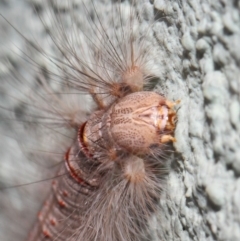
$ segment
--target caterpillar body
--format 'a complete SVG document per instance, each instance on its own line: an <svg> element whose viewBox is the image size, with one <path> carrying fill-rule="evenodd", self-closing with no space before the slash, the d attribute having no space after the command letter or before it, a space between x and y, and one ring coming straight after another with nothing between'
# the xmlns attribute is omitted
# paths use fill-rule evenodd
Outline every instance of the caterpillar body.
<svg viewBox="0 0 240 241"><path fill-rule="evenodd" d="M174 132L177 117L175 107L178 102L170 101L162 94L150 90L153 81L156 77L152 68L151 55L146 38L151 32L151 23L140 29L138 24L141 20L140 15L134 7L134 3L111 3L108 11L113 12L113 17L105 21L101 19L101 14L97 9L98 3L91 1L67 1L66 6L73 8L66 23L61 19L65 13L57 1L52 0L46 5L51 12L45 20L41 15L41 11L37 8L42 25L48 30L48 17L55 28L49 35L58 56L52 56L39 45L26 39L28 45L45 57L48 65L40 64L28 54L23 56L36 72L36 81L29 79L12 68L11 60L7 68L14 70L12 85L24 84L28 89L23 91L25 99L20 102L26 109L25 115L14 110L16 120L23 125L23 132L17 131L18 135L27 133L29 141L33 143L41 130L41 137L37 139L37 148L22 147L29 157L40 163L56 164L52 175L47 173L45 179L54 177L48 196L28 236L27 241L53 240L84 241L136 241L145 239L148 220L156 209L166 173L164 159L167 143L175 141ZM76 17L78 7L84 9L85 15L79 18ZM91 100L90 108L85 106ZM78 25L83 26L87 29L80 29Z"/></svg>

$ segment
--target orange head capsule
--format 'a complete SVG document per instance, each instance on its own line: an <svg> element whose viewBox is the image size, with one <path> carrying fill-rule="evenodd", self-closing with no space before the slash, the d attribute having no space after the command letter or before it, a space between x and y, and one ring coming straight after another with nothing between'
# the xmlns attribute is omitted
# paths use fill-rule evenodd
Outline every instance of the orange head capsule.
<svg viewBox="0 0 240 241"><path fill-rule="evenodd" d="M161 145L163 143L174 141L173 134L175 127L176 112L171 108L164 97L154 92L136 92L125 97L120 101L112 106L110 116L111 123L108 130L113 140L117 145L131 153L142 154L147 154L151 146Z"/></svg>

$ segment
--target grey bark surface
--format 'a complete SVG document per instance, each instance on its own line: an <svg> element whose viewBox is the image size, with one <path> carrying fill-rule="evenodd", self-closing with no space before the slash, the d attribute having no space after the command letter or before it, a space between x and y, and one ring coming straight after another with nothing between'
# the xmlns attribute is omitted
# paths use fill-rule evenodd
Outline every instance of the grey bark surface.
<svg viewBox="0 0 240 241"><path fill-rule="evenodd" d="M159 199L159 211L153 217L150 223L151 236L152 240L161 241L177 240L182 241L194 240L199 241L240 241L240 235L240 67L240 1L198 1L190 0L177 1L155 0L136 4L140 9L143 5L145 14L143 23L155 15L156 20L152 26L152 35L147 40L152 46L154 58L154 70L159 79L159 83L155 90L166 95L168 99L181 101L178 113L178 120L175 136L177 141L174 145L174 152L169 158L169 172L163 192ZM7 241L24 240L36 218L36 214L40 207L49 189L49 181L16 188L0 190L0 240ZM42 174L31 161L27 162L16 141L12 138L14 131L20 124L5 118L5 110L1 109L0 131L1 135L0 146L0 187L12 186L17 183L27 183L43 179ZM11 78L11 69L6 68L4 63L7 56L18 69L23 69L22 74L27 78L33 77L33 69L26 70L26 63L22 61L24 54L28 50L26 41L0 16L0 74L1 86L0 99L1 105L9 109L13 108L21 112L21 106L18 100L9 100L8 93L15 97L19 92L4 83ZM33 35L38 38L38 42L45 48L54 53L52 46L39 18L33 11L29 1L19 0L4 1L0 2L0 12L26 37L32 39ZM34 53L33 58L43 62L40 53ZM36 6L41 7L41 1L34 0ZM21 138L23 142L29 137L24 134ZM24 86L17 87L24 94ZM104 13L104 3L99 5Z"/></svg>

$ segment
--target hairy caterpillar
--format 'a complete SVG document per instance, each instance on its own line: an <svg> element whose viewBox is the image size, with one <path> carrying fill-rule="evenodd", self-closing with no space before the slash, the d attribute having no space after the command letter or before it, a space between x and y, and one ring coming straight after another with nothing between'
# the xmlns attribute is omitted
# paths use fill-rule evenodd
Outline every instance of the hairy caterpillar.
<svg viewBox="0 0 240 241"><path fill-rule="evenodd" d="M139 29L139 17L133 6L126 3L114 3L110 5L109 10L114 12L113 17L106 22L100 19L99 13L96 9L97 3L79 1L80 6L85 9L85 16L77 20L74 11L71 12L69 21L65 27L61 15L65 13L55 1L50 1L49 9L56 11L51 13L56 32L50 32L50 39L58 52L58 56L52 56L38 44L33 47L33 51L37 51L46 57L49 65L40 64L29 55L24 55L25 59L30 62L32 70L36 68L36 82L14 71L13 75L20 84L24 84L27 88L23 93L26 98L20 102L27 109L24 116L15 109L16 119L25 124L22 134L27 130L33 136L29 136L29 142L33 142L40 129L43 140L39 139L34 148L28 148L27 152L37 163L47 162L51 164L57 163L57 174L49 167L51 175L47 173L46 177L55 177L50 198L40 213L34 229L30 234L29 240L95 240L139 240L144 238L147 221L157 206L157 200L161 190L164 172L164 166L161 160L166 142L174 141L173 134L175 126L175 118L174 103L167 100L162 96L153 92L143 92L144 88L148 90L155 71L151 67L151 55L147 41L147 36L151 31L151 24ZM56 210L68 210L61 217L57 216L50 207L51 199ZM79 29L77 21L89 23L85 30ZM91 97L96 103L89 108L83 106ZM39 147L50 143L54 138L54 143L49 149ZM40 16L43 26L48 30L46 20ZM67 182L71 182L70 189L63 189ZM74 9L72 2L68 0L67 5ZM108 31L110 21L114 31ZM138 113L135 118L128 113ZM51 139L45 144L45 138ZM83 96L83 92L91 96ZM35 43L28 41L28 45Z"/></svg>

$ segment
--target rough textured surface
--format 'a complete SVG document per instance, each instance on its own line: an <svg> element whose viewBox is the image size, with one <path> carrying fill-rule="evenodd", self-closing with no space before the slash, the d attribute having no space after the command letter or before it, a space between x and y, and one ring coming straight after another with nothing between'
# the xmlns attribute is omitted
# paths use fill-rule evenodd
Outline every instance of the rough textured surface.
<svg viewBox="0 0 240 241"><path fill-rule="evenodd" d="M240 103L240 52L239 48L240 38L240 6L238 1L172 1L156 0L145 3L146 20L154 14L158 20L152 25L152 37L147 39L152 44L155 56L154 68L159 80L159 84L156 89L160 92L164 92L169 99L181 100L180 108L178 112L178 122L176 133L175 153L169 158L170 170L165 190L160 199L159 211L151 221L151 235L153 240L181 240L236 241L240 240ZM22 240L31 226L37 211L41 204L39 193L43 191L44 184L31 185L27 187L8 189L0 192L0 239L5 241ZM3 118L1 122L0 130L3 134L0 143L1 160L0 165L0 187L13 185L19 177L21 183L25 183L31 180L39 180L33 165L26 166L26 161L16 143L11 137L11 131L17 125ZM27 1L12 0L0 2L0 12L21 32L27 37L37 36L40 43L51 51L47 35L43 30L43 26ZM20 70L23 66L22 60L27 45L23 38L0 17L1 44L0 61L9 55L13 62ZM7 89L3 82L10 78L10 71L0 62L1 96L1 106L17 106L17 100L10 104L6 92L16 96L15 88ZM31 70L22 73L26 78L31 77ZM40 55L35 53L34 58L42 60ZM40 7L41 1L34 0Z"/></svg>

